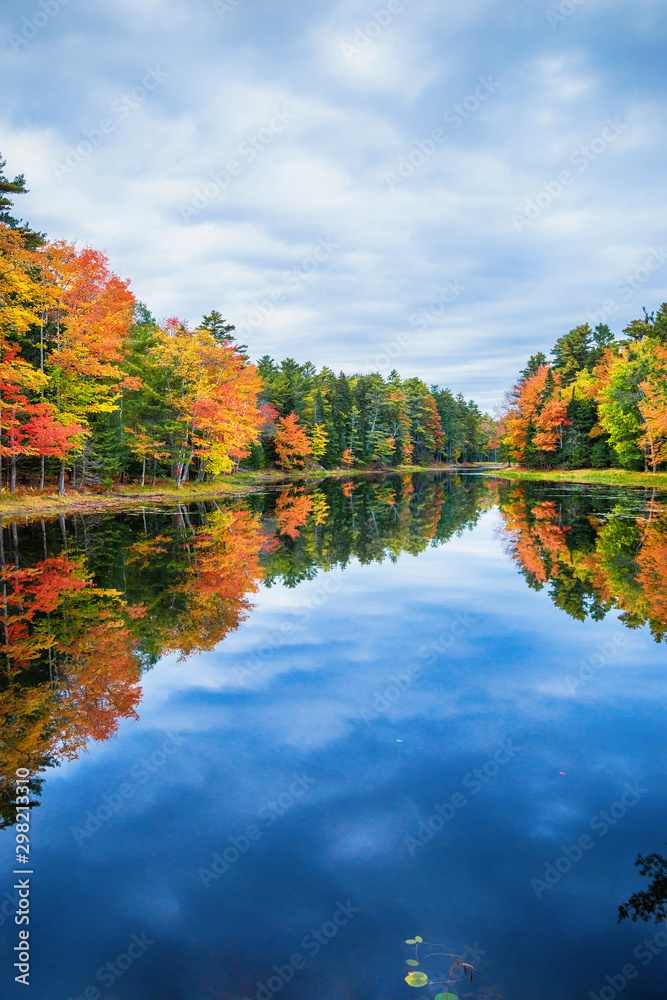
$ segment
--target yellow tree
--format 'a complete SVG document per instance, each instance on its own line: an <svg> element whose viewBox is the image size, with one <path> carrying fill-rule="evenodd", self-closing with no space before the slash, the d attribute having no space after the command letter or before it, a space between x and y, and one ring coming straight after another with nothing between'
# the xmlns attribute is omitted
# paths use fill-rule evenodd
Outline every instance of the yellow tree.
<svg viewBox="0 0 667 1000"><path fill-rule="evenodd" d="M159 450L165 446L165 441L158 441L154 435L151 435L143 425L138 424L138 429L134 430L127 426L125 430L130 439L129 447L131 452L142 461L142 467L141 486L143 487L145 483L146 460L150 457L157 461L162 458L168 457L169 451Z"/></svg>
<svg viewBox="0 0 667 1000"><path fill-rule="evenodd" d="M258 438L265 415L257 400L262 384L259 373L231 343L220 343L206 328L190 332L185 324L172 317L156 335L156 342L149 354L148 363L160 373L165 395L173 407L174 418L171 434L177 486L189 478L190 467L195 459L200 460L199 477L202 482L208 472L213 479L217 474L230 472Z"/></svg>
<svg viewBox="0 0 667 1000"><path fill-rule="evenodd" d="M324 456L328 445L329 435L324 425L320 423L316 423L313 428L310 440L311 440L312 455L317 460Z"/></svg>

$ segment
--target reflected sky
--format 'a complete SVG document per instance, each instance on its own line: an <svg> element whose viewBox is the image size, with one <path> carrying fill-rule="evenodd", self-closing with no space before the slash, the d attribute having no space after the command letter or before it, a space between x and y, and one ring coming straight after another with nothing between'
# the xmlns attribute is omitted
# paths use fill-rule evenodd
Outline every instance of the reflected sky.
<svg viewBox="0 0 667 1000"><path fill-rule="evenodd" d="M351 562L293 586L260 586L247 619L213 649L181 661L169 654L144 675L140 719L121 719L117 735L47 773L40 806L33 811L32 986L46 1000L101 996L108 1000L237 1000L432 997L444 987L413 990L404 982L410 950L403 942L416 934L472 959L503 1000L609 999L629 962L638 972L620 992L629 1000L665 997L667 939L654 924L617 924L617 906L641 885L633 860L667 841L665 786L665 646L653 641L647 626L629 630L612 609L602 621L573 619L553 604L547 588L532 591L505 550L502 513L494 506L444 544L369 565ZM6 918L0 931L5 996L20 995L10 970L17 928ZM3 873L12 870L12 829L0 834ZM436 980L445 967L437 957L423 967ZM575 845L583 835L592 843L577 856ZM477 986L457 990L460 996L481 995Z"/></svg>

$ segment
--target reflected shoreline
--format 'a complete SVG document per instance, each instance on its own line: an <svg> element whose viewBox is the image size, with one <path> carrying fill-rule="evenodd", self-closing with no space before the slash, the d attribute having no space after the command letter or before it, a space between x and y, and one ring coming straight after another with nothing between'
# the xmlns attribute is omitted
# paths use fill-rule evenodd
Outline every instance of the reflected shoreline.
<svg viewBox="0 0 667 1000"><path fill-rule="evenodd" d="M317 483L295 482L223 503L213 500L140 510L105 511L35 520L23 526L12 520L0 533L0 579L2 586L2 641L0 763L2 778L0 826L11 823L9 782L17 767L27 767L36 792L44 769L78 756L88 743L114 737L121 719L137 718L142 675L167 655L180 661L215 648L247 619L258 587L294 586L335 569L344 570L352 559L366 565L440 546L476 525L482 513L496 506L499 513L498 541L532 591L547 589L552 603L574 619L599 621L613 611L626 629L648 626L658 644L667 636L667 507L651 497L618 495L594 487L569 490L547 483L519 483L485 476L420 473L331 478Z"/></svg>

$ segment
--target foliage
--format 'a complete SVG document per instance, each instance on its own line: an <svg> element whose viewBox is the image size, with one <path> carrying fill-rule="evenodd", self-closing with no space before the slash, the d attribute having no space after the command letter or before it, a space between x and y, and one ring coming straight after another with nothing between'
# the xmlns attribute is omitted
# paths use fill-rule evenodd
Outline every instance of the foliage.
<svg viewBox="0 0 667 1000"><path fill-rule="evenodd" d="M287 416L279 418L275 439L275 447L279 463L283 468L292 469L298 466L303 467L305 463L305 459L313 454L312 446L305 432L299 425L299 419L294 411Z"/></svg>
<svg viewBox="0 0 667 1000"><path fill-rule="evenodd" d="M655 640L659 642L667 637L667 602L663 583L667 572L667 508L649 500L642 515L629 518L624 506L610 501L604 516L593 515L591 502L585 493L571 495L558 507L554 501L541 499L543 490L538 484L519 487L500 486L498 498L503 524L501 534L505 549L532 588L538 590L548 584L553 602L577 620L583 621L589 617L600 621L612 608L621 611L621 619L631 629L647 623Z"/></svg>
<svg viewBox="0 0 667 1000"><path fill-rule="evenodd" d="M0 372L0 459L7 459L10 493L16 491L17 479L42 487L57 474L60 495L69 476L70 486L107 489L119 480L171 477L178 489L193 476L200 483L237 470L241 464L256 469L275 463L288 470L316 463L328 467L422 465L496 458L497 424L474 403L415 378L401 379L397 372L347 375L287 358L278 364L267 354L252 366L245 345L235 342L234 327L214 308L194 328L176 316L158 323L143 304L136 302L127 282L111 272L104 254L90 247L79 248L63 240L48 241L10 216L11 196L26 191L22 174L11 180L1 173L4 163L0 158L0 346L3 360Z"/></svg>
<svg viewBox="0 0 667 1000"><path fill-rule="evenodd" d="M644 857L640 853L634 865L639 867L641 876L651 878L648 888L632 894L628 902L619 906L619 922L629 917L635 922L638 918L644 921L653 919L657 922L663 922L667 920L667 858L656 851Z"/></svg>
<svg viewBox="0 0 667 1000"><path fill-rule="evenodd" d="M534 354L508 394L501 412L501 448L506 457L529 468L554 465L575 468L620 466L627 469L651 468L653 473L667 464L667 306L666 302L654 313L632 323L623 331L628 338L615 341L607 325L599 325L593 332L586 323L558 339L552 351L553 363L549 365L543 353Z"/></svg>

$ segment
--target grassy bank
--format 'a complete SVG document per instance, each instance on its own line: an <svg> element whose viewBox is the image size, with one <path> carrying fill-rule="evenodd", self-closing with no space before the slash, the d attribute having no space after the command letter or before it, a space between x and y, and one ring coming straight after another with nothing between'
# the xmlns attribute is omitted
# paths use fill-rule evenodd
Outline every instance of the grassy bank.
<svg viewBox="0 0 667 1000"><path fill-rule="evenodd" d="M518 468L504 468L495 474L505 478L521 480L561 481L656 489L667 491L667 473L636 472L614 469L594 469L537 471Z"/></svg>
<svg viewBox="0 0 667 1000"><path fill-rule="evenodd" d="M143 487L133 483L122 486L116 485L106 493L87 490L68 490L60 497L53 486L42 491L25 489L12 496L4 492L0 501L0 517L37 517L79 511L94 511L111 508L120 508L143 503L165 503L199 501L220 497L225 498L244 495L294 480L311 480L316 482L328 477L356 477L386 474L439 471L456 471L454 466L441 465L432 467L406 466L388 469L368 469L298 470L287 472L275 469L255 471L242 470L222 478L214 484L185 482L178 490L172 480L161 480L155 486L147 485ZM457 471L465 471L464 467L457 467Z"/></svg>

